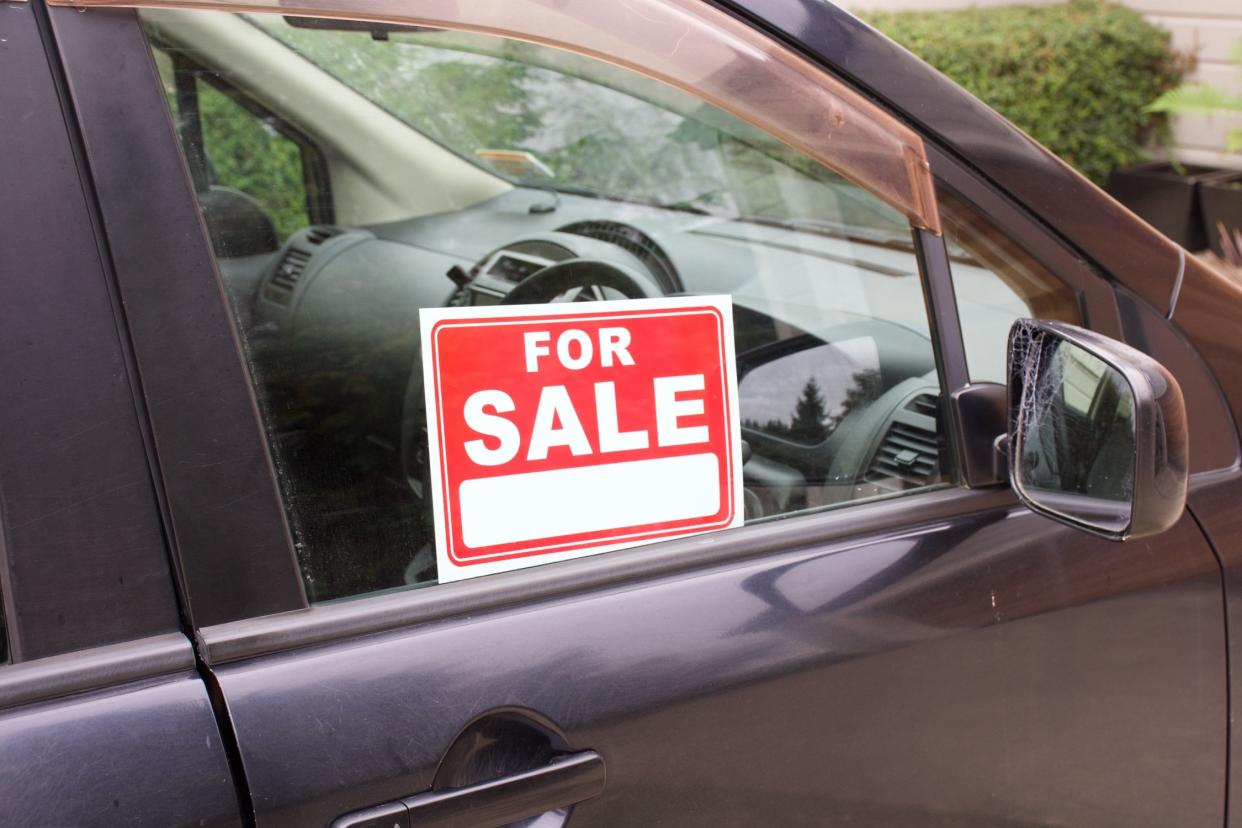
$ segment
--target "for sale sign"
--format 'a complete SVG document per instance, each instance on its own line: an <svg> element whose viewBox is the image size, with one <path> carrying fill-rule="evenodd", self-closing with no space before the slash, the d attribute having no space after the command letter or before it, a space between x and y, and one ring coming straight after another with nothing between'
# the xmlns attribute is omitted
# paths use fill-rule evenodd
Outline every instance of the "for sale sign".
<svg viewBox="0 0 1242 828"><path fill-rule="evenodd" d="M711 296L520 306L424 309L420 315L437 557L441 582L580 556L733 526L742 523L741 447L730 298Z"/></svg>

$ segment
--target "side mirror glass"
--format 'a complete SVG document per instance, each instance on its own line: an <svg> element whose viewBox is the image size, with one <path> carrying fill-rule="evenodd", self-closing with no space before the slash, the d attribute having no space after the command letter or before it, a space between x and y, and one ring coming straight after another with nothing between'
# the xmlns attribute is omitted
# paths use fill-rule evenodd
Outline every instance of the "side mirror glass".
<svg viewBox="0 0 1242 828"><path fill-rule="evenodd" d="M1188 466L1188 437L1183 397L1175 378L1155 360L1121 343L1071 325L1020 319L1011 329L1008 348L1010 482L1021 500L1031 509L1068 524L1117 540L1160 533L1177 522L1185 506Z"/></svg>

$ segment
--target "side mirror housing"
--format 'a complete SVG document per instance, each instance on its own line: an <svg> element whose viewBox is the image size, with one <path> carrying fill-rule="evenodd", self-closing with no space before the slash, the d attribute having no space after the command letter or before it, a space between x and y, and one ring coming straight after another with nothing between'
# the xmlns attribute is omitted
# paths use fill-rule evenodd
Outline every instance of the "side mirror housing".
<svg viewBox="0 0 1242 828"><path fill-rule="evenodd" d="M1129 346L1073 325L1024 319L1013 323L1008 342L1008 432L1009 478L1014 491L1029 508L1061 522L1115 540L1154 535L1171 528L1184 510L1188 475L1188 431L1182 392L1174 377L1159 363Z"/></svg>

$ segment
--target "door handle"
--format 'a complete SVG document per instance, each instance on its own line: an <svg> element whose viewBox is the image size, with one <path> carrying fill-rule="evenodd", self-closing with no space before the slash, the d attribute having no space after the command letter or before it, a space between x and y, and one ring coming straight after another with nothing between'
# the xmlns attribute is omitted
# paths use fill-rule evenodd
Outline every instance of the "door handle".
<svg viewBox="0 0 1242 828"><path fill-rule="evenodd" d="M340 817L332 823L332 828L362 828L366 826L413 826L417 828L496 828L550 811L568 807L599 795L604 788L606 772L603 758L594 750L560 757L541 767L472 785L438 791L430 791Z"/></svg>
<svg viewBox="0 0 1242 828"><path fill-rule="evenodd" d="M548 811L566 807L596 796L603 790L606 774L603 758L593 750L558 758L543 767L465 787L419 794L403 800L410 812L412 824L421 828L456 828L461 825L476 828L496 828Z"/></svg>

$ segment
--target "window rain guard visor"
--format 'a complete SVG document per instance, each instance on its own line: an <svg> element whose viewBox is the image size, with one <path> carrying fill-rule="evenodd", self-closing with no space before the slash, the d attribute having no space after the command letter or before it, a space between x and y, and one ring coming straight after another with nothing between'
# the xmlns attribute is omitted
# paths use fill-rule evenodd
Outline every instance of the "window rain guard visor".
<svg viewBox="0 0 1242 828"><path fill-rule="evenodd" d="M940 232L930 168L919 135L823 70L730 16L698 0L628 0L624 3L602 3L597 0L352 0L290 0L286 2L211 0L49 0L49 4L76 7L194 8L379 22L504 36L600 59L671 85L729 113L819 161L906 215L915 227Z"/></svg>

